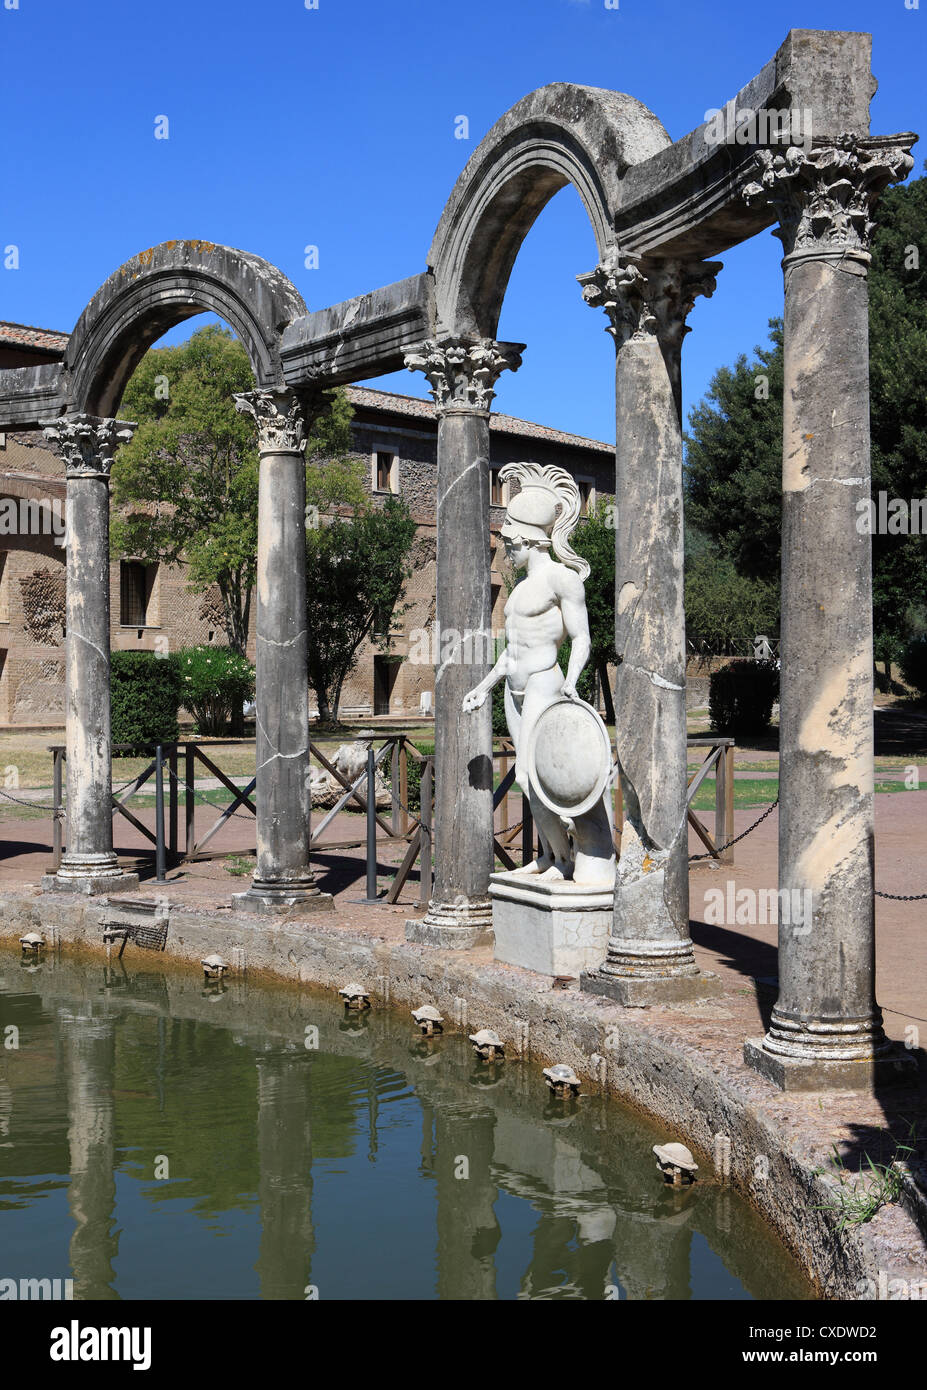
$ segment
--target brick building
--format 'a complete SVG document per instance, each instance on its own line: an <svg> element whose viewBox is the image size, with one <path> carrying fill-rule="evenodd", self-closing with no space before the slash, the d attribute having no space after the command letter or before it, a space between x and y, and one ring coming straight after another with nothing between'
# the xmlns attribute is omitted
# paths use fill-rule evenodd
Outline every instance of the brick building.
<svg viewBox="0 0 927 1390"><path fill-rule="evenodd" d="M64 723L64 479L62 465L38 431L0 435L0 725L55 727ZM423 659L420 635L433 627L435 616L436 417L432 402L360 386L346 388L353 410L353 452L362 462L372 495L400 494L417 522L413 572L387 652L376 639L364 643L357 668L345 684L341 705L342 715L417 714L434 690L432 665ZM112 650L174 650L193 643L226 642L217 592L191 593L182 566L146 566L126 556L110 565ZM499 534L507 498L495 475L505 462L529 459L566 468L577 479L586 507L614 493L614 446L494 412L490 422L492 485L491 498L493 629L501 632L506 595ZM68 335L0 322L0 366L23 366L61 359ZM248 655L254 655L253 609Z"/></svg>

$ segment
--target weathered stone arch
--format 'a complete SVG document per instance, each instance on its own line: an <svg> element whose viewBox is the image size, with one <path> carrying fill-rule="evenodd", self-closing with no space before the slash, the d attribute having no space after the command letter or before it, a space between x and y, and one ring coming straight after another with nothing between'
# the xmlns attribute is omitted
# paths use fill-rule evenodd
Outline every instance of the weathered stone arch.
<svg viewBox="0 0 927 1390"><path fill-rule="evenodd" d="M647 159L672 143L663 125L640 101L621 93L558 82L531 92L507 112L490 130L463 170L446 205L429 252L429 264L435 278L437 335L470 333L494 338L509 275L522 242L548 200L569 182L576 188L590 219L601 260L611 246L621 178L629 166Z"/></svg>
<svg viewBox="0 0 927 1390"><path fill-rule="evenodd" d="M212 311L228 322L245 344L258 388L283 383L278 343L283 329L291 320L307 313L305 303L293 285L280 271L259 257L206 241L176 239L151 248L132 258L111 275L86 306L70 338L64 365L64 400L71 409L101 416L114 415L126 383L149 345L175 324L198 313Z"/></svg>

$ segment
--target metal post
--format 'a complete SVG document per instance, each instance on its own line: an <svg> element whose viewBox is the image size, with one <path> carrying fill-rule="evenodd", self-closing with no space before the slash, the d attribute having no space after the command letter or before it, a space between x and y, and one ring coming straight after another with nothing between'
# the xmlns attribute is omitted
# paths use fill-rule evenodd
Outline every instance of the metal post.
<svg viewBox="0 0 927 1390"><path fill-rule="evenodd" d="M165 829L163 771L163 749L160 743L156 745L155 758L155 765L156 831L156 878L158 882L164 882L166 878Z"/></svg>
<svg viewBox="0 0 927 1390"><path fill-rule="evenodd" d="M390 776L391 798L391 828L394 836L398 836L399 832L399 741L391 738L391 767Z"/></svg>
<svg viewBox="0 0 927 1390"><path fill-rule="evenodd" d="M188 742L185 751L185 798L186 852L187 859L193 856L195 845L195 746Z"/></svg>
<svg viewBox="0 0 927 1390"><path fill-rule="evenodd" d="M64 754L62 748L54 748L53 753L53 800L54 804L53 823L53 869L56 873L62 858L62 823L63 819L62 796L62 774Z"/></svg>
<svg viewBox="0 0 927 1390"><path fill-rule="evenodd" d="M168 756L168 773L169 779L168 798L169 850L174 861L178 858L178 744L174 742L169 745Z"/></svg>
<svg viewBox="0 0 927 1390"><path fill-rule="evenodd" d="M377 901L377 865L376 820L375 757L372 744L367 753L366 804L366 884L367 902Z"/></svg>

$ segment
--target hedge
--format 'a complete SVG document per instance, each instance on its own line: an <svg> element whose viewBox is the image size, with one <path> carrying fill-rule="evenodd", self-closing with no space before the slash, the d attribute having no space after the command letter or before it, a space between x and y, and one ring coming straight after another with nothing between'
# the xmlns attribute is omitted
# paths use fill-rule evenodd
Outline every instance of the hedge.
<svg viewBox="0 0 927 1390"><path fill-rule="evenodd" d="M111 710L113 744L131 744L166 743L177 739L179 731L177 715L181 700L179 672L175 658L142 651L114 651L111 655Z"/></svg>

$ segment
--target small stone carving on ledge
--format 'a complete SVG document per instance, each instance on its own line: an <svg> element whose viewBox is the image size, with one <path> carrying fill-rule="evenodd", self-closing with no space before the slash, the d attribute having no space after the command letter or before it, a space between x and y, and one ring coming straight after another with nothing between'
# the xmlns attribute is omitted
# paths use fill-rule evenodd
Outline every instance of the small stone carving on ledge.
<svg viewBox="0 0 927 1390"><path fill-rule="evenodd" d="M664 1145L655 1145L652 1150L658 1159L657 1166L662 1173L666 1183L678 1186L693 1182L698 1168L691 1152L685 1145L677 1142L671 1142Z"/></svg>

